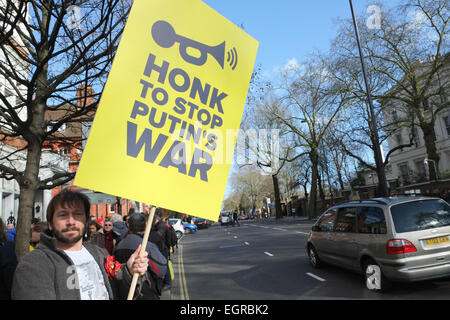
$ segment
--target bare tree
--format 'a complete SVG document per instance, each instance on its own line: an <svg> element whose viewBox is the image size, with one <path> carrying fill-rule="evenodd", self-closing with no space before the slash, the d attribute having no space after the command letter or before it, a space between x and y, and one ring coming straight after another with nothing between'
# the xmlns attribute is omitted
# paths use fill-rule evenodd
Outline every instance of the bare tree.
<svg viewBox="0 0 450 320"><path fill-rule="evenodd" d="M238 153L250 152L254 157L253 161L248 162L260 168L263 174L271 176L273 182L276 214L277 219L282 218L281 205L281 199L279 178L279 174L293 150L287 134L288 131L286 126L275 114L283 114L282 105L277 97L275 97L271 91L271 86L266 86L260 91L262 95L259 99L255 99L249 102L245 111L244 118L241 124L242 129L246 132L249 140L247 144L240 144L245 148L237 149Z"/></svg>
<svg viewBox="0 0 450 320"><path fill-rule="evenodd" d="M231 182L234 193L241 195L240 204L243 208L247 202L252 210L263 205L264 197L272 193L273 188L271 180L267 175L261 175L261 171L254 166L245 166L238 171L233 173L230 182Z"/></svg>
<svg viewBox="0 0 450 320"><path fill-rule="evenodd" d="M288 127L290 131L296 139L295 144L297 148L293 158L288 159L288 161L293 161L305 154L307 154L311 163L311 187L308 208L308 217L313 218L316 214L316 206L317 190L319 175L319 151L321 142L331 125L338 120L341 111L346 102L346 94L337 86L332 82L327 69L320 61L320 59L312 59L312 60L285 74L284 81L280 88L284 106L290 111L287 116L276 112L275 115L282 123Z"/></svg>
<svg viewBox="0 0 450 320"><path fill-rule="evenodd" d="M75 174L68 171L43 180L39 177L42 149L44 145L64 141L71 144L74 137L61 135L57 132L64 126L70 126L93 114L100 96L130 8L130 3L126 0L63 0L59 1L49 0L8 0L6 5L0 7L0 51L1 55L0 74L6 81L8 92L12 92L16 98L12 101L4 92L0 92L0 103L1 142L11 144L11 141L20 141L18 149L3 157L0 167L0 176L17 181L20 187L16 248L16 254L20 260L27 252L34 198L37 189L50 188L71 180ZM21 168L11 165L10 160L18 151L22 150L26 152L25 165ZM83 97L77 97L75 93L80 88L93 88L85 92ZM59 115L56 119L52 118L51 113Z"/></svg>
<svg viewBox="0 0 450 320"><path fill-rule="evenodd" d="M434 160L437 165L440 160L436 149L434 128L438 113L449 106L448 102L442 104L441 99L444 88L449 86L449 78L442 75L449 72L448 67L450 60L448 52L449 44L449 0L407 0L401 5L389 8L380 4L382 13L379 26L371 29L362 27L360 28L364 57L368 67L370 92L373 100L377 103L378 112L380 116L381 108L392 108L403 109L405 114L410 116L404 118L403 126L416 126L422 130L428 158ZM338 37L334 41L332 52L335 56L336 69L344 71L337 76L341 81L349 84L348 89L361 104L365 101L362 88L361 72L354 72L359 69L353 67L357 60L355 40L351 21L341 21ZM358 20L360 27L365 25L365 18L361 16ZM382 121L378 117L379 131L382 126ZM381 141L370 141L372 147ZM434 170L430 169L430 175L434 178ZM393 123L385 123L386 128ZM400 148L409 145L404 143Z"/></svg>

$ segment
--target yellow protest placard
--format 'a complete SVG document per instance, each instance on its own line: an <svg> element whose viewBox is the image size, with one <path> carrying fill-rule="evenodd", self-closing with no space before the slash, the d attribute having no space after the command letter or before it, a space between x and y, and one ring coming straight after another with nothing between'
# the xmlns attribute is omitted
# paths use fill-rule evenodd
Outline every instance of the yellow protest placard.
<svg viewBox="0 0 450 320"><path fill-rule="evenodd" d="M235 139L226 132L239 128L258 46L258 42L200 0L135 0L132 8L99 105L74 183L78 186L150 204L212 220L218 220L232 158L229 153L234 150Z"/></svg>

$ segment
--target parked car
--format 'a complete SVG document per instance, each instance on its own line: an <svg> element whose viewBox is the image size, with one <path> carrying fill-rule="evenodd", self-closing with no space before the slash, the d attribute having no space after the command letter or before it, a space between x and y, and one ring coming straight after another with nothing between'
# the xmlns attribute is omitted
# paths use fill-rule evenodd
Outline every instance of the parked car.
<svg viewBox="0 0 450 320"><path fill-rule="evenodd" d="M182 225L183 223L185 233L193 233L197 232L198 227L194 224L189 223L185 222L182 222Z"/></svg>
<svg viewBox="0 0 450 320"><path fill-rule="evenodd" d="M319 217L308 237L306 248L310 263L313 267L317 268L326 263L344 267L364 274L367 289L380 292L389 288L392 282L398 281L407 282L431 279L450 276L450 205L442 199L425 197L398 197L394 198L380 198L342 203L328 209Z"/></svg>
<svg viewBox="0 0 450 320"><path fill-rule="evenodd" d="M219 221L221 225L228 225L232 224L233 217L232 216L232 211L222 211L220 214Z"/></svg>
<svg viewBox="0 0 450 320"><path fill-rule="evenodd" d="M198 227L198 229L204 228L208 228L209 227L211 223L207 220L202 218L197 218L194 220L194 224Z"/></svg>
<svg viewBox="0 0 450 320"><path fill-rule="evenodd" d="M185 231L184 227L182 223L181 219L177 218L170 218L168 221L169 223L174 229L177 235L178 240L184 235Z"/></svg>

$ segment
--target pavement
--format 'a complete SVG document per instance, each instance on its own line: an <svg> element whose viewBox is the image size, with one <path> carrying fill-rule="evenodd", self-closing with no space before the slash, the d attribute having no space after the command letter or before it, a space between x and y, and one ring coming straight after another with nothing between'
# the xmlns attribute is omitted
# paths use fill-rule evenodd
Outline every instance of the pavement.
<svg viewBox="0 0 450 320"><path fill-rule="evenodd" d="M174 279L171 284L171 288L167 290L163 290L160 297L160 300L177 300L181 299L174 294L179 291L179 278L177 264L179 248L175 247L175 251L171 254L171 260L174 273ZM183 238L179 240L179 244L181 242Z"/></svg>
<svg viewBox="0 0 450 320"><path fill-rule="evenodd" d="M170 290L164 290L161 295L160 298L160 300L172 300L172 289L168 289Z"/></svg>

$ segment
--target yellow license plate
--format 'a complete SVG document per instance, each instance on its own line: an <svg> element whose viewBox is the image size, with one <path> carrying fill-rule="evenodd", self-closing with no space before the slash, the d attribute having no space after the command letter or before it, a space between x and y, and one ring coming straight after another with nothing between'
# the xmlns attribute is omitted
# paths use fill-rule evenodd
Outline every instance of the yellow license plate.
<svg viewBox="0 0 450 320"><path fill-rule="evenodd" d="M445 237L440 237L429 239L424 240L425 244L428 246L432 246L446 243L450 242L450 240L448 236L443 236Z"/></svg>

